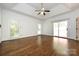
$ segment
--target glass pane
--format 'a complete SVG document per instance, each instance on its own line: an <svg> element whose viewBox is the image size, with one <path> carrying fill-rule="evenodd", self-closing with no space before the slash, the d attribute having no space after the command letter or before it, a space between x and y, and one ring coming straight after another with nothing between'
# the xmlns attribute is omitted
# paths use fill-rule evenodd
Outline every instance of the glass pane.
<svg viewBox="0 0 79 59"><path fill-rule="evenodd" d="M61 21L63 22L59 22L59 36L62 37L67 37L67 21Z"/></svg>
<svg viewBox="0 0 79 59"><path fill-rule="evenodd" d="M16 22L13 22L10 26L10 33L11 37L13 37L17 36L19 32L19 28Z"/></svg>
<svg viewBox="0 0 79 59"><path fill-rule="evenodd" d="M55 36L58 36L58 23L53 23L53 29L54 27L53 32L54 37Z"/></svg>

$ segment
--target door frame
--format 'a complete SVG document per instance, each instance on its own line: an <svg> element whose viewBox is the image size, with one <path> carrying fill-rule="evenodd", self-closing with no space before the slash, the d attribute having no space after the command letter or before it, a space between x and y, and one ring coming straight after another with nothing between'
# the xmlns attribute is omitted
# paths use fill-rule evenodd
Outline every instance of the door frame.
<svg viewBox="0 0 79 59"><path fill-rule="evenodd" d="M76 40L79 40L79 36L77 34L78 33L77 30L79 30L77 27L78 26L79 26L77 23L79 21L79 17L76 18Z"/></svg>

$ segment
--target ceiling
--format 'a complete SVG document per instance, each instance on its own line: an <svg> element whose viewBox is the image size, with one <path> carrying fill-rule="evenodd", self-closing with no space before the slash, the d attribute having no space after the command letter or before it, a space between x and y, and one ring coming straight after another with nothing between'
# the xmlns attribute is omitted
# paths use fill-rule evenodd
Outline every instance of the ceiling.
<svg viewBox="0 0 79 59"><path fill-rule="evenodd" d="M69 11L71 11L75 9L78 9L79 8L79 4L77 3L45 3L43 4L45 9L47 9L51 11L52 12L46 13L46 16L41 15L37 15L37 12L34 11L41 8L40 7L41 3L0 3L0 7L2 7L10 10L15 11L19 13L23 14L34 17L35 18L39 19L42 20L40 19L44 20L54 16L59 15L65 13Z"/></svg>
<svg viewBox="0 0 79 59"><path fill-rule="evenodd" d="M60 3L44 3L43 6L45 9L51 9L59 4ZM41 8L41 4L39 3L26 3L29 5L35 8L36 9L40 9Z"/></svg>

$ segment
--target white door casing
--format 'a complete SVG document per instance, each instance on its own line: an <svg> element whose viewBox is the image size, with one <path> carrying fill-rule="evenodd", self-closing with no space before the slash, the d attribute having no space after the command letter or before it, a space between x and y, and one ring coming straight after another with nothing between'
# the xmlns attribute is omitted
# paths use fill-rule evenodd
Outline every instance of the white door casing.
<svg viewBox="0 0 79 59"><path fill-rule="evenodd" d="M79 40L79 16L76 20L76 40Z"/></svg>

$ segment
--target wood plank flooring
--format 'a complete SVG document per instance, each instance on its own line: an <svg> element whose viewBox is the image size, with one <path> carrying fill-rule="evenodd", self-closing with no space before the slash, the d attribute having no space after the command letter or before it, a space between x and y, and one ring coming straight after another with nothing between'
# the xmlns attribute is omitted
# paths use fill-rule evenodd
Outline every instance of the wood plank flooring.
<svg viewBox="0 0 79 59"><path fill-rule="evenodd" d="M13 40L5 41L0 44L0 55L3 56L78 56L79 54L79 41L68 39L61 38L49 36L43 35L40 35L36 36L29 37L18 39Z"/></svg>

